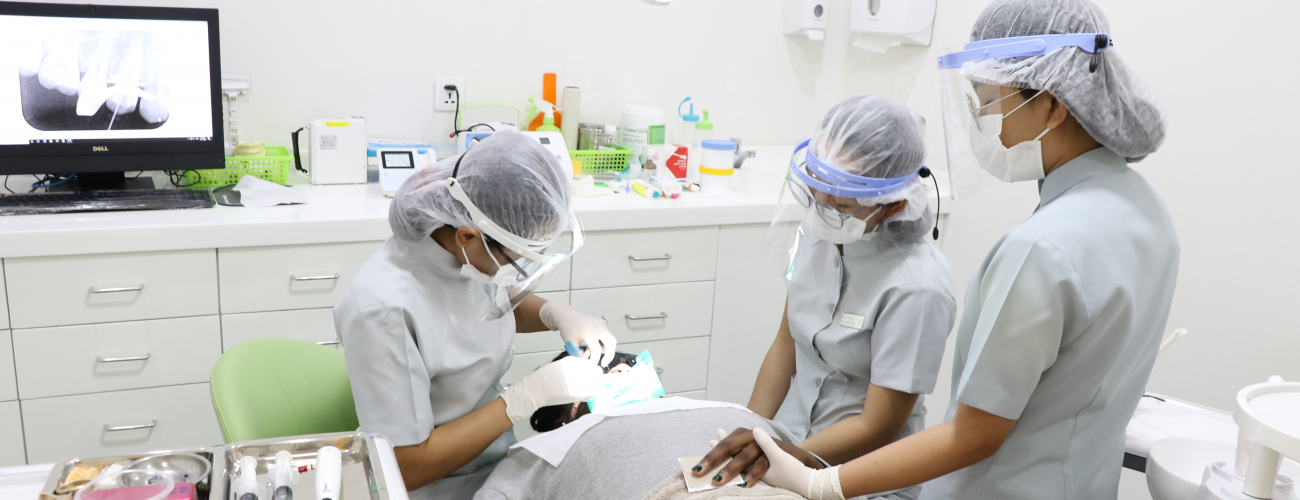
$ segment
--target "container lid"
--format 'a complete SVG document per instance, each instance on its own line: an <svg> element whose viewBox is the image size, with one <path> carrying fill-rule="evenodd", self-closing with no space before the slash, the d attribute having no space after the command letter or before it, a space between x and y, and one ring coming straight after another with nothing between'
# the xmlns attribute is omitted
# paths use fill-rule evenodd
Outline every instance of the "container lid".
<svg viewBox="0 0 1300 500"><path fill-rule="evenodd" d="M706 139L701 142L701 146L705 149L728 151L734 151L737 147L736 143L728 140L710 139Z"/></svg>
<svg viewBox="0 0 1300 500"><path fill-rule="evenodd" d="M713 130L713 124L709 120L709 110L703 110L703 120L695 124L695 128L698 130Z"/></svg>
<svg viewBox="0 0 1300 500"><path fill-rule="evenodd" d="M579 126L580 129L586 129L603 130L606 126L605 124L595 123L580 123Z"/></svg>

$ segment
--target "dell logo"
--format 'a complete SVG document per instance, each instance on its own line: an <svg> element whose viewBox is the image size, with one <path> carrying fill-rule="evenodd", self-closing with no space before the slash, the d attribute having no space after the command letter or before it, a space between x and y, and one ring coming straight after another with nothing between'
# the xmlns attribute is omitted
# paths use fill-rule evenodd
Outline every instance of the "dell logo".
<svg viewBox="0 0 1300 500"><path fill-rule="evenodd" d="M92 149L93 152L108 152L108 147L106 146L93 146Z"/></svg>

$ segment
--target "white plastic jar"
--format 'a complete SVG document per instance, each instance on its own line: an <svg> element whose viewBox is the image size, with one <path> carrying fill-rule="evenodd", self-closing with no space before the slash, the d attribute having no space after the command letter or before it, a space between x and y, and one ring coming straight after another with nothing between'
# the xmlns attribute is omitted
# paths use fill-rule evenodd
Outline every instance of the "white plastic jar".
<svg viewBox="0 0 1300 500"><path fill-rule="evenodd" d="M660 108L644 106L628 106L623 110L619 128L619 144L632 150L640 161L647 145L664 144L665 127L666 125L664 111Z"/></svg>
<svg viewBox="0 0 1300 500"><path fill-rule="evenodd" d="M724 193L731 191L731 182L734 172L733 162L737 146L733 141L709 139L701 141L701 146L703 153L701 163L699 168L701 192L710 193Z"/></svg>

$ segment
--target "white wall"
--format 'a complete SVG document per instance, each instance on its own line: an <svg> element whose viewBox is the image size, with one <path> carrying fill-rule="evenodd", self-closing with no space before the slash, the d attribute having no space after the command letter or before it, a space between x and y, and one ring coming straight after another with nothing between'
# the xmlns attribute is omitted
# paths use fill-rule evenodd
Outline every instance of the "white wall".
<svg viewBox="0 0 1300 500"><path fill-rule="evenodd" d="M281 143L308 118L354 114L369 117L372 137L437 140L450 130L451 113L432 113L434 76L465 76L464 104L517 103L540 92L540 73L557 71L560 84L584 88L584 121L615 122L624 104L651 104L671 109L687 94L713 112L718 136L738 136L753 144L790 144L808 132L821 112L838 100L858 92L877 92L914 106L929 119L930 165L945 165L934 59L944 47L962 44L985 1L940 0L932 47L898 47L883 56L850 47L844 15L834 20L824 44L782 35L780 0L676 0L670 8L654 8L635 0L487 1L126 0L132 4L203 6L221 8L224 70L253 74L254 88L241 110L243 138ZM1179 285L1168 327L1192 331L1158 361L1149 390L1227 409L1237 389L1273 374L1300 381L1300 340L1290 315L1300 271L1294 256L1297 239L1288 210L1300 169L1293 168L1300 94L1294 91L1296 70L1286 54L1295 41L1294 19L1300 18L1300 3L1256 0L1229 3L1205 1L1097 0L1110 17L1117 50L1164 102L1170 127L1164 148L1136 167L1167 197L1183 247ZM1027 218L1038 200L1032 183L997 186L955 205L944 250L952 262L961 295L988 247L1005 231ZM941 415L948 394L946 373L932 402L932 415ZM830 0L830 16L846 13L847 0Z"/></svg>

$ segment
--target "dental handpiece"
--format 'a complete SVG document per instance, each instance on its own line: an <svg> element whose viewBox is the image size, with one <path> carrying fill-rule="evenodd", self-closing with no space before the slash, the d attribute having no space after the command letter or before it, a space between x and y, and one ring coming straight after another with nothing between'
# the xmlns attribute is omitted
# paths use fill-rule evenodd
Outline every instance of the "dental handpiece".
<svg viewBox="0 0 1300 500"><path fill-rule="evenodd" d="M296 484L299 472L297 468L292 466L292 455L287 451L278 451L275 456L275 461L272 473L273 485L272 500L293 500L293 495L292 485Z"/></svg>

